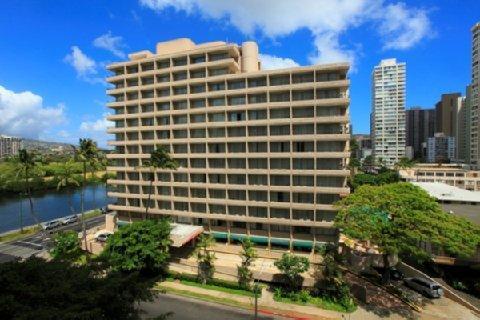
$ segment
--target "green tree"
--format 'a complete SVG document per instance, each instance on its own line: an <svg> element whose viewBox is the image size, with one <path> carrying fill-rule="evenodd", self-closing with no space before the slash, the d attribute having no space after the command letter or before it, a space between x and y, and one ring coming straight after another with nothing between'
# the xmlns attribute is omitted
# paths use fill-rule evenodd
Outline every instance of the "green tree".
<svg viewBox="0 0 480 320"><path fill-rule="evenodd" d="M75 169L75 163L73 159L69 159L69 160L61 164L60 169L56 174L56 180L58 180L57 187L57 191L63 188L67 188L68 195L68 205L71 212L74 213L75 211L73 207L72 198L73 193L68 188L74 186L78 187L80 184L76 178Z"/></svg>
<svg viewBox="0 0 480 320"><path fill-rule="evenodd" d="M287 253L284 253L280 259L275 261L274 264L286 278L287 280L288 287L291 292L297 291L301 284L303 280L301 273L306 272L309 268L310 264L308 258Z"/></svg>
<svg viewBox="0 0 480 320"><path fill-rule="evenodd" d="M413 160L406 157L402 157L395 165L395 169L397 170L402 169L412 168L415 164L416 162Z"/></svg>
<svg viewBox="0 0 480 320"><path fill-rule="evenodd" d="M362 171L366 171L370 169L374 166L374 160L372 155L368 155L363 159L362 166Z"/></svg>
<svg viewBox="0 0 480 320"><path fill-rule="evenodd" d="M30 213L39 228L41 228L40 221L34 210L33 198L30 183L30 181L35 173L41 176L38 172L35 172L36 166L34 159L34 153L29 152L25 149L19 149L18 157L14 160L18 169L17 173L17 177L23 177L24 183L24 194L27 195L29 202ZM44 232L42 232L43 238L44 236Z"/></svg>
<svg viewBox="0 0 480 320"><path fill-rule="evenodd" d="M30 258L23 262L17 261L0 264L0 313L3 319L34 319L38 320L57 319L79 319L134 320L141 319L139 310L135 307L139 301L152 301L153 294L150 289L152 283L142 278L137 274L102 273L96 274L88 265L78 266L65 262L55 260L48 262L39 258Z"/></svg>
<svg viewBox="0 0 480 320"><path fill-rule="evenodd" d="M119 230L109 237L105 248L102 254L114 270L126 272L139 271L149 274L166 271L167 266L167 261L170 256L169 251L169 247L171 243L170 236L171 227L168 219L164 219L156 220L150 219L134 222L125 226L120 227Z"/></svg>
<svg viewBox="0 0 480 320"><path fill-rule="evenodd" d="M444 212L434 198L430 197L427 192L409 183L396 183L379 186L373 186L365 185L358 188L354 193L343 199L337 205L339 210L336 217L335 225L343 233L352 238L364 241L368 240L377 245L384 256L384 263L386 268L390 268L388 256L396 253L400 258L405 257L415 258L419 263L430 258L431 253L426 251L420 244L428 243L455 257L468 257L474 254L480 242L480 227L463 218ZM388 275L384 275L384 281L388 281Z"/></svg>
<svg viewBox="0 0 480 320"><path fill-rule="evenodd" d="M178 164L175 160L171 158L168 152L165 148L158 148L150 154L150 158L146 165L149 169L149 189L147 205L146 206L144 219L148 217L148 212L151 205L152 188L155 177L155 172L159 169L175 170L178 168Z"/></svg>
<svg viewBox="0 0 480 320"><path fill-rule="evenodd" d="M54 246L50 252L51 255L54 260L68 261L73 262L77 261L83 253L80 247L80 245L77 232L70 230L64 232L60 232L55 236L54 241Z"/></svg>
<svg viewBox="0 0 480 320"><path fill-rule="evenodd" d="M80 200L80 205L82 225L83 241L86 249L87 245L86 228L84 214L84 204L85 188L87 180L88 165L93 166L96 162L98 158L98 150L96 142L91 139L83 138L79 138L79 145L78 149L73 146L77 160L82 163L82 186Z"/></svg>
<svg viewBox="0 0 480 320"><path fill-rule="evenodd" d="M241 251L242 262L240 266L237 266L238 282L240 286L246 289L250 289L250 284L253 278L253 274L250 268L253 261L257 258L257 254L253 243L250 238L244 238L242 242L242 253Z"/></svg>
<svg viewBox="0 0 480 320"><path fill-rule="evenodd" d="M337 259L337 246L329 244L324 247L321 253L323 257L322 265L317 267L315 273L315 277L314 294L319 296L328 301L332 301L341 305L348 311L353 311L356 306L348 285L344 278L343 270L339 266Z"/></svg>
<svg viewBox="0 0 480 320"><path fill-rule="evenodd" d="M196 247L196 254L198 266L197 270L198 272L198 277L201 282L205 284L212 279L215 271L214 263L213 263L216 258L214 252L209 250L209 247L213 245L216 242L211 234L202 234L199 238Z"/></svg>

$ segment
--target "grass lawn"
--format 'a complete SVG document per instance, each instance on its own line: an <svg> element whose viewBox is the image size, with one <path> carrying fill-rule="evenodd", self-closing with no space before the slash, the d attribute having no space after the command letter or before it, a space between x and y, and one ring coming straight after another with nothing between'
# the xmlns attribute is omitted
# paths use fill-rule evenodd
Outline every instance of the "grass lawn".
<svg viewBox="0 0 480 320"><path fill-rule="evenodd" d="M341 305L335 302L324 299L320 297L311 297L310 295L308 302L305 302L293 300L287 297L279 297L278 295L274 295L274 300L279 302L295 304L300 305L312 305L326 310L330 310L347 313L350 313L356 310L356 306L348 309Z"/></svg>
<svg viewBox="0 0 480 320"><path fill-rule="evenodd" d="M161 285L156 285L155 289L163 292L170 293L181 296L189 297L197 299L204 301L217 303L225 305L238 307L243 308L250 309L250 305L245 304L232 299L215 297L185 290L176 289L168 287L165 287Z"/></svg>
<svg viewBox="0 0 480 320"><path fill-rule="evenodd" d="M0 236L0 242L4 242L11 241L23 238L33 234L39 231L41 229L37 226L33 226L29 227L25 227L22 233L20 230L12 232L5 234L2 236Z"/></svg>
<svg viewBox="0 0 480 320"><path fill-rule="evenodd" d="M84 213L84 218L87 219L99 216L102 214L100 209L93 209L95 210L91 210Z"/></svg>
<svg viewBox="0 0 480 320"><path fill-rule="evenodd" d="M176 281L179 281L182 284L206 289L210 290L214 290L227 293L246 296L250 297L254 297L254 293L250 291L241 289L236 289L224 287L218 285L212 284L207 284L205 285L201 283L193 281L181 279ZM167 278L166 280L170 282L174 282L177 279L171 278Z"/></svg>

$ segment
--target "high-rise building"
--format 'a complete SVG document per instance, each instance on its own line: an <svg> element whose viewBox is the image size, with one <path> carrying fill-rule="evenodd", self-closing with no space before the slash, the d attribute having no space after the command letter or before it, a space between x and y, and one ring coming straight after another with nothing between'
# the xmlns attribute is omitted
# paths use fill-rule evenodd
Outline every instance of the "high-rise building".
<svg viewBox="0 0 480 320"><path fill-rule="evenodd" d="M407 147L411 147L413 151L413 158L418 159L425 159L425 154L423 150L422 144L426 143L428 138L434 136L435 130L435 109L422 109L418 107L414 107L406 111L406 143Z"/></svg>
<svg viewBox="0 0 480 320"><path fill-rule="evenodd" d="M465 163L469 161L467 157L467 148L469 137L467 137L469 132L468 130L467 119L468 121L467 112L466 97L459 97L457 113L457 125L455 135L456 150L455 157L456 162Z"/></svg>
<svg viewBox="0 0 480 320"><path fill-rule="evenodd" d="M21 147L22 140L21 138L13 137L2 135L0 135L0 158L17 155Z"/></svg>
<svg viewBox="0 0 480 320"><path fill-rule="evenodd" d="M349 67L348 63L329 64L274 70L262 70L259 62L257 43L247 42L240 45L222 42L195 44L189 39L179 39L157 44L156 52L143 51L129 55L129 60L107 66L113 75L106 80L114 87L106 92L114 99L108 105L114 113L107 118L116 124L107 130L116 136L110 144L116 148L108 157L112 162L111 170L116 172L116 178L108 181L117 190L108 194L118 201L109 207L116 211L120 220L140 219L149 205L149 216L170 216L174 222L201 225L218 238L238 240L249 234L254 241L272 245L310 247L317 242L334 241L337 236L333 223L336 212L333 203L350 192L347 184L349 153L349 82L347 75ZM147 203L151 173L145 165L150 153L157 147L166 148L180 165L176 171L157 169L154 174L152 201Z"/></svg>
<svg viewBox="0 0 480 320"><path fill-rule="evenodd" d="M432 163L450 163L455 156L455 137L447 136L442 133L435 133L434 137L429 137L427 143L427 162Z"/></svg>
<svg viewBox="0 0 480 320"><path fill-rule="evenodd" d="M406 73L406 63L397 63L396 59L385 59L377 66L375 66L372 75L372 110L371 121L373 149L374 158L377 163L383 162L387 167L393 167L405 154L406 143L405 128Z"/></svg>
<svg viewBox="0 0 480 320"><path fill-rule="evenodd" d="M355 153L355 156L358 160L363 161L366 157L371 155L372 153L372 143L371 136L368 134L354 134L353 137L357 143L357 149Z"/></svg>
<svg viewBox="0 0 480 320"><path fill-rule="evenodd" d="M470 127L470 139L469 144L470 158L470 162L473 166L480 167L480 110L479 112L480 104L480 22L474 25L471 30L472 34L472 75L471 84L467 93L469 101L467 102L468 106Z"/></svg>
<svg viewBox="0 0 480 320"><path fill-rule="evenodd" d="M449 93L445 94L442 94L439 102L435 106L436 121L435 122L435 133L442 133L446 136L455 136L457 129L457 115L459 108L459 101L461 104L461 93Z"/></svg>

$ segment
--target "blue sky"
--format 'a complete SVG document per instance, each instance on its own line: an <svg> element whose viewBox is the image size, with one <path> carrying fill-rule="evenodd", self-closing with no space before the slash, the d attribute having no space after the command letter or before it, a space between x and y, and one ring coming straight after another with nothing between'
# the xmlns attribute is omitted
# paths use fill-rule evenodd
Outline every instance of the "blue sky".
<svg viewBox="0 0 480 320"><path fill-rule="evenodd" d="M444 92L464 92L470 78L471 49L470 27L480 20L480 0L404 1L358 0L268 0L258 1L175 0L85 1L21 0L0 2L0 133L60 141L76 142L79 137L93 137L103 146L108 137L105 133L104 115L109 111L106 107L105 65L111 62L123 60L128 53L146 49L153 51L157 42L186 36L197 42L221 40L239 43L248 40L258 41L264 66L268 68L347 60L352 62L351 81L351 119L355 133L368 132L370 107L370 74L373 67L383 58L396 58L407 63L407 107L415 106L432 107Z"/></svg>

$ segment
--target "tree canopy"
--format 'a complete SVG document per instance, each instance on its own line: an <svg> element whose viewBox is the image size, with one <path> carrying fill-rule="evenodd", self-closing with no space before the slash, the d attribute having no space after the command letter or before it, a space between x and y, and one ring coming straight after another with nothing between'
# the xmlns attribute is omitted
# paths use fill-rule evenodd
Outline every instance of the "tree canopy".
<svg viewBox="0 0 480 320"><path fill-rule="evenodd" d="M110 319L114 320L133 319L140 319L139 313L135 306L136 302L151 300L153 296L149 288L150 284L135 273L126 275L127 274L110 273L105 276L98 276L87 266L73 266L66 262L54 261L48 262L39 258L30 258L22 262L17 261L0 264L0 313L3 319Z"/></svg>
<svg viewBox="0 0 480 320"><path fill-rule="evenodd" d="M309 268L310 264L308 258L287 253L284 253L280 259L275 261L274 264L282 273L287 279L290 290L292 291L296 290L301 283L301 273L306 272Z"/></svg>
<svg viewBox="0 0 480 320"><path fill-rule="evenodd" d="M361 173L355 174L351 180L351 186L355 189L363 185L381 185L398 182L400 179L398 172L391 170L386 169L382 169L378 174Z"/></svg>
<svg viewBox="0 0 480 320"><path fill-rule="evenodd" d="M427 259L430 255L419 244L423 242L431 244L452 256L465 257L472 256L480 242L480 227L463 218L449 214L443 211L437 202L422 189L409 183L394 183L380 186L363 185L337 204L339 211L336 217L335 224L347 236L361 240L369 240L378 245L384 253L397 253L401 256L411 256L420 260Z"/></svg>
<svg viewBox="0 0 480 320"><path fill-rule="evenodd" d="M167 259L170 257L169 248L171 241L169 236L171 231L170 222L166 219L157 220L149 219L132 223L128 225L120 227L119 230L108 238L106 247L102 254L114 270L125 271L139 271L154 272L166 268Z"/></svg>
<svg viewBox="0 0 480 320"><path fill-rule="evenodd" d="M70 230L65 232L61 232L56 235L54 239L54 246L50 252L54 260L71 261L75 261L80 258L84 251L81 250L77 232Z"/></svg>

